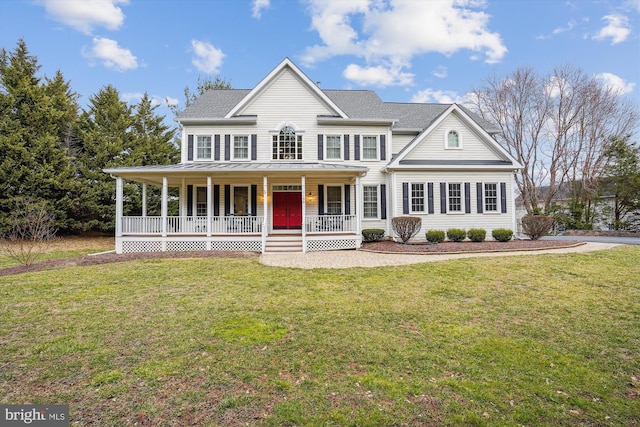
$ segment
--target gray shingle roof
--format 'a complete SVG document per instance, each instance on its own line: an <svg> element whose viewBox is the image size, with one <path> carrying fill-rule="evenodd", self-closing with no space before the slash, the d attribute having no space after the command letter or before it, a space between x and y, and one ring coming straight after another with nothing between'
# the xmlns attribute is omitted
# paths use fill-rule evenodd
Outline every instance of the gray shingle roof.
<svg viewBox="0 0 640 427"><path fill-rule="evenodd" d="M376 93L370 90L322 90L350 119L379 119L398 120L394 125L394 129L407 129L424 130L445 111L449 108L451 104L398 103L390 102L383 102ZM238 104L252 90L248 89L213 89L206 92L199 97L179 115L177 119L209 119L222 118ZM499 131L496 126L486 121L463 107L460 107L468 114L482 127L491 134Z"/></svg>

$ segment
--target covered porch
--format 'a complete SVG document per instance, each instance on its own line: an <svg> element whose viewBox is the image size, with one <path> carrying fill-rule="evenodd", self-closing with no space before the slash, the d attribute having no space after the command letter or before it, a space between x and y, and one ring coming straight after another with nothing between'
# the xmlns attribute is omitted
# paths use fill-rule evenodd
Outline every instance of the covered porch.
<svg viewBox="0 0 640 427"><path fill-rule="evenodd" d="M360 178L366 171L365 167L312 163L270 163L266 164L244 163L198 163L161 166L117 168L104 170L116 178L116 252L195 251L217 250L221 251L294 252L359 248L361 241L361 223L356 212L363 212L355 193L360 184ZM142 211L140 216L125 216L123 184L126 179L141 184ZM147 191L149 185L161 187L161 215L147 215ZM178 187L178 215L168 215L169 190Z"/></svg>

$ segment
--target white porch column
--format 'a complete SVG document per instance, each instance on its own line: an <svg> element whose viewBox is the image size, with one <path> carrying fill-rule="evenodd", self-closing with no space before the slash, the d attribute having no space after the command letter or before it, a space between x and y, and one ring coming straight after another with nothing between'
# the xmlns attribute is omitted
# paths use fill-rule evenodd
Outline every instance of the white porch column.
<svg viewBox="0 0 640 427"><path fill-rule="evenodd" d="M167 236L168 204L168 180L166 176L163 176L162 181L162 198L161 205L162 227L162 236L165 237Z"/></svg>
<svg viewBox="0 0 640 427"><path fill-rule="evenodd" d="M306 177L303 175L301 178L302 200L302 247L303 253L306 253L307 242L306 241Z"/></svg>
<svg viewBox="0 0 640 427"><path fill-rule="evenodd" d="M387 216L386 224L386 230L388 231L392 230L391 223L392 218L398 215L397 210L396 212L397 207L396 198L394 197L390 197L390 201L391 207L390 211ZM395 194L396 190L396 172L392 172L390 176L387 177L387 199L391 194L391 196Z"/></svg>
<svg viewBox="0 0 640 427"><path fill-rule="evenodd" d="M182 178L181 183L181 185L179 189L179 204L178 215L181 216L187 216L188 209L187 204L187 189L186 182L185 178Z"/></svg>
<svg viewBox="0 0 640 427"><path fill-rule="evenodd" d="M356 207L356 227L357 227L356 231L359 236L362 230L363 205L362 201L363 195L363 191L361 187L361 180L360 176L357 176L355 185L356 189L356 201L355 199Z"/></svg>
<svg viewBox="0 0 640 427"><path fill-rule="evenodd" d="M147 184L143 182L142 187L142 217L146 217L147 215Z"/></svg>
<svg viewBox="0 0 640 427"><path fill-rule="evenodd" d="M267 176L263 176L263 209L262 232L262 252L265 253L266 243L266 239L268 232L268 226L267 222L268 218L268 181Z"/></svg>
<svg viewBox="0 0 640 427"><path fill-rule="evenodd" d="M115 233L116 237L121 237L122 235L123 208L123 181L121 177L116 177L116 206L115 229Z"/></svg>
<svg viewBox="0 0 640 427"><path fill-rule="evenodd" d="M207 222L206 229L207 237L210 237L212 233L212 217L213 211L212 188L212 180L211 176L207 176Z"/></svg>

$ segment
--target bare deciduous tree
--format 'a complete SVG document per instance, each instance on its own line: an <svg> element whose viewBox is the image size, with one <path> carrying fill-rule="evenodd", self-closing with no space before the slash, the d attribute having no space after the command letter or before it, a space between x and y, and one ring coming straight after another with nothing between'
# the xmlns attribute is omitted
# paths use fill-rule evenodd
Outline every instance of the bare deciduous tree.
<svg viewBox="0 0 640 427"><path fill-rule="evenodd" d="M21 198L16 200L15 208L9 216L7 222L8 226L0 240L1 250L22 265L30 265L44 252L47 242L53 240L57 231L54 216L51 212L51 208L46 203L28 198Z"/></svg>
<svg viewBox="0 0 640 427"><path fill-rule="evenodd" d="M520 68L505 77L494 76L484 81L484 85L471 94L472 108L485 119L497 124L502 132L495 137L524 167L521 174L516 176L516 183L526 209L530 214L540 203L546 208L552 204L559 190L566 184L581 183L571 195L584 201L594 193L604 169L606 146L613 136L630 134L638 120L637 107L596 77L586 75L581 69L570 66L556 67L551 73L545 76L537 74L530 68ZM540 191L543 186L546 191Z"/></svg>

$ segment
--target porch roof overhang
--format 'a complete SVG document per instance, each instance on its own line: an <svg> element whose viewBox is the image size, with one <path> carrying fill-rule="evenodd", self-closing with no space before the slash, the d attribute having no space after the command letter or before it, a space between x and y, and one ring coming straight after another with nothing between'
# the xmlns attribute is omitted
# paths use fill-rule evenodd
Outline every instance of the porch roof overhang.
<svg viewBox="0 0 640 427"><path fill-rule="evenodd" d="M343 177L353 177L365 175L369 169L368 167L331 163L309 162L279 162L275 161L267 163L245 162L197 162L166 165L122 167L104 169L103 172L137 182L153 184L162 184L163 177L168 177L170 186L178 183L177 179L205 177L210 176L236 176L245 178L250 175L257 176L266 176L317 175Z"/></svg>

